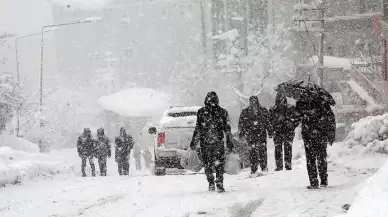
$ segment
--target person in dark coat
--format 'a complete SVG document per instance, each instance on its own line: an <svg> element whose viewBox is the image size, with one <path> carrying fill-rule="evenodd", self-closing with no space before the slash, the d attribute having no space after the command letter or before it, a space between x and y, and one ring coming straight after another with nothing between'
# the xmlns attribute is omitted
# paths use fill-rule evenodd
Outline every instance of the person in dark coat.
<svg viewBox="0 0 388 217"><path fill-rule="evenodd" d="M209 186L209 191L215 191L215 186L219 192L224 192L223 179L225 160L224 133L225 133L227 146L231 152L233 148L231 129L229 122L228 112L226 110L219 106L219 98L215 92L209 92L206 97L204 102L205 106L200 109L197 114L197 121L190 146L193 151L200 142L201 157L204 164L205 172ZM214 181L213 169L215 169L216 175L216 181Z"/></svg>
<svg viewBox="0 0 388 217"><path fill-rule="evenodd" d="M86 177L85 166L86 168L86 162L88 158L89 162L89 163L92 170L92 175L94 178L95 174L95 166L93 160L95 147L94 146L95 141L92 139L91 132L89 128L85 128L83 133L82 135L78 137L77 144L77 148L78 154L81 158L82 162L81 169L83 178L84 177Z"/></svg>
<svg viewBox="0 0 388 217"><path fill-rule="evenodd" d="M95 150L99 165L100 171L100 175L102 176L106 176L107 172L107 157L111 158L111 148L110 141L108 137L104 135L104 130L105 129L101 128L97 130L96 150Z"/></svg>
<svg viewBox="0 0 388 217"><path fill-rule="evenodd" d="M126 130L122 127L120 130L120 134L115 140L116 147L115 148L115 160L118 164L118 169L119 175L129 175L129 162L130 152L134 145L134 142L132 137L126 133Z"/></svg>
<svg viewBox="0 0 388 217"><path fill-rule="evenodd" d="M300 100L297 100L296 109L300 114L302 118L302 136L304 143L306 155L307 167L310 184L307 188L310 189L315 189L319 188L318 174L317 169L319 172L320 182L321 187L325 187L328 185L327 162L327 143L332 145L335 139L335 135L336 125L334 113L329 105L311 96L302 96Z"/></svg>
<svg viewBox="0 0 388 217"><path fill-rule="evenodd" d="M245 140L250 150L251 173L252 175L256 173L258 169L258 165L260 165L262 171L268 171L267 164L267 135L271 132L270 128L269 117L269 113L267 109L260 106L259 101L257 96L251 96L249 100L249 106L243 110L240 116L239 121L238 130L240 139Z"/></svg>
<svg viewBox="0 0 388 217"><path fill-rule="evenodd" d="M269 110L270 114L271 134L273 138L275 146L275 157L276 167L275 171L279 171L283 170L283 147L284 149L284 156L285 166L286 170L292 170L292 146L293 140L295 136L295 128L299 125L300 117L296 111L296 107L291 105L287 104L287 98L279 92L276 96L275 106Z"/></svg>

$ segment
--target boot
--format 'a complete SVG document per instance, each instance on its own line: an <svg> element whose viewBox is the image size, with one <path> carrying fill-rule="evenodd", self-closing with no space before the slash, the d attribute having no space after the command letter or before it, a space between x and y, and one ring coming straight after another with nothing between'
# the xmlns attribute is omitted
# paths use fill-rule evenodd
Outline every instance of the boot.
<svg viewBox="0 0 388 217"><path fill-rule="evenodd" d="M218 183L217 185L217 189L219 193L221 193L225 192L225 190L222 183Z"/></svg>
<svg viewBox="0 0 388 217"><path fill-rule="evenodd" d="M277 168L276 167L275 172L280 171L284 170L282 169L284 168Z"/></svg>
<svg viewBox="0 0 388 217"><path fill-rule="evenodd" d="M311 186L307 186L307 189L312 190L319 189L319 186L313 185L309 185Z"/></svg>
<svg viewBox="0 0 388 217"><path fill-rule="evenodd" d="M213 192L214 190L215 192L215 184L213 183L209 183L209 191Z"/></svg>
<svg viewBox="0 0 388 217"><path fill-rule="evenodd" d="M85 173L81 175L83 176L81 177L87 177Z"/></svg>

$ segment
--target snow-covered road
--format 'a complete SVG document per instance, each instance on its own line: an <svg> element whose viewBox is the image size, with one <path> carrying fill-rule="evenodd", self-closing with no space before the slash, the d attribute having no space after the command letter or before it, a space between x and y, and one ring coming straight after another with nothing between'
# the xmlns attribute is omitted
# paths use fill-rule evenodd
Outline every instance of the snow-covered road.
<svg viewBox="0 0 388 217"><path fill-rule="evenodd" d="M225 186L228 192L221 194L207 191L207 183L203 174L185 175L169 175L162 177L140 175L127 177L111 176L105 177L85 178L74 176L60 176L52 180L39 180L26 182L19 186L12 186L0 189L0 216L9 217L60 217L83 216L89 217L108 216L128 216L132 217L139 216L177 217L210 216L234 217L255 216L295 216L299 217L322 216L331 216L342 212L341 207L344 203L350 203L359 189L363 186L362 181L373 173L384 162L374 159L354 159L356 165L363 166L348 168L344 166L329 166L329 181L331 186L326 189L311 191L304 189L308 184L308 178L304 165L296 166L294 170L272 173L253 179L246 179L248 170L236 176L225 175ZM273 151L270 147L269 154L270 169L273 169Z"/></svg>
<svg viewBox="0 0 388 217"><path fill-rule="evenodd" d="M228 191L223 194L207 192L207 185L203 174L191 175L174 175L162 177L149 176L123 177L114 176L110 177L83 178L79 177L63 177L52 180L44 180L37 182L30 182L20 186L14 186L0 190L0 206L1 216L13 217L74 216L88 216L92 217L103 216L158 216L162 217L173 216L272 216L329 216L341 212L341 205L352 199L359 188L353 188L369 173L365 171L355 174L342 174L330 172L332 187L323 190L311 191L304 190L307 184L307 177L304 169L298 169L293 171L276 173L253 179L244 179L248 172L235 176L226 176L225 184Z"/></svg>

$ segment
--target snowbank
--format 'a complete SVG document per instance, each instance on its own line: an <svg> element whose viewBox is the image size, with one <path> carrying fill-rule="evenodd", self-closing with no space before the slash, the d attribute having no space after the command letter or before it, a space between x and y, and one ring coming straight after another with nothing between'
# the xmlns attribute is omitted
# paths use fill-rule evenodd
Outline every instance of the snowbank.
<svg viewBox="0 0 388 217"><path fill-rule="evenodd" d="M355 200L352 204L347 214L341 216L348 217L384 217L388 216L388 164L388 160L384 166L380 168L378 172L368 179L365 186L359 193Z"/></svg>
<svg viewBox="0 0 388 217"><path fill-rule="evenodd" d="M23 151L27 152L38 153L39 151L39 149L38 145L35 144L23 139L10 135L0 135L0 148L6 146L11 148L15 150Z"/></svg>
<svg viewBox="0 0 388 217"><path fill-rule="evenodd" d="M104 109L112 111L125 116L134 117L150 116L161 115L165 109L169 107L171 103L172 97L170 94L159 91L153 89L145 88L131 88L106 96L100 97L97 101Z"/></svg>
<svg viewBox="0 0 388 217"><path fill-rule="evenodd" d="M0 147L0 187L3 187L9 184L17 184L22 182L26 180L30 180L39 177L47 178L59 174L68 174L73 173L73 167L65 163L61 162L54 156L48 154L34 153L30 153L22 151L18 151L13 149L9 147Z"/></svg>
<svg viewBox="0 0 388 217"><path fill-rule="evenodd" d="M388 154L388 112L387 114L376 116L372 116L362 119L356 123L352 124L350 133L349 133L344 142L347 147L352 149L356 148L357 149L362 149L363 153L375 153Z"/></svg>

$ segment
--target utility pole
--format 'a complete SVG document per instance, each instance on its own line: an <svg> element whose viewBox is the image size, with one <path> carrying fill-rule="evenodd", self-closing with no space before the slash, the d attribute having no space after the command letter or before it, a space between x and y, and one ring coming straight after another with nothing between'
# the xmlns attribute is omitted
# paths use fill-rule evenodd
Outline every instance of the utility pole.
<svg viewBox="0 0 388 217"><path fill-rule="evenodd" d="M318 78L318 84L319 86L323 86L324 74L324 42L325 36L324 32L325 28L325 19L324 21L325 15L325 10L324 12L325 6L325 0L322 0L320 14L321 12L321 27L323 30L321 33L320 40L319 55L319 59Z"/></svg>
<svg viewBox="0 0 388 217"><path fill-rule="evenodd" d="M270 36L268 42L268 52L270 56L272 53L272 35L274 32L274 19L273 10L273 0L268 0L267 3L267 13L268 25L267 23L268 29L268 34L270 34Z"/></svg>
<svg viewBox="0 0 388 217"><path fill-rule="evenodd" d="M299 32L305 32L307 38L311 43L313 47L314 51L318 58L318 65L316 66L317 70L316 69L318 79L317 84L322 87L324 80L324 45L325 33L324 35L325 29L325 0L323 0L320 6L316 8L311 5L304 4L301 0L299 0L299 4L295 7L296 15L297 19L294 19L294 31ZM316 33L320 32L319 49L317 49L313 40L311 33ZM307 24L307 22L320 22L320 28L310 28Z"/></svg>

